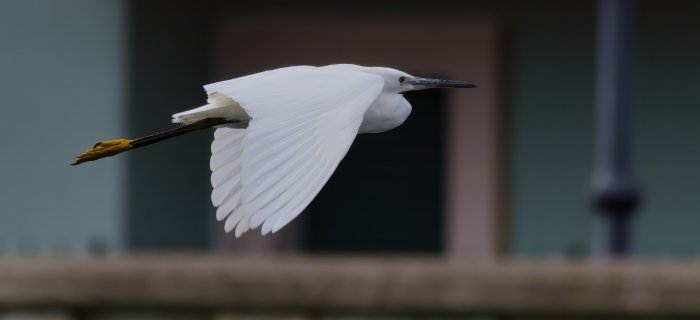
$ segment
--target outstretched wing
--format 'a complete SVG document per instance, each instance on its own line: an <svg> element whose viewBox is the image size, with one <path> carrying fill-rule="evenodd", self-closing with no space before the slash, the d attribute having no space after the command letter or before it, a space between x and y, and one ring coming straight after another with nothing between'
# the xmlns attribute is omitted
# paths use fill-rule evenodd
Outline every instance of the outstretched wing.
<svg viewBox="0 0 700 320"><path fill-rule="evenodd" d="M355 137L365 112L382 91L384 80L377 76L356 72L335 72L313 67L296 67L277 70L204 86L209 95L223 94L238 102L251 118L247 129L221 128L216 130L213 144L211 161L213 193L212 200L217 209L217 220L225 220L226 233L236 228L236 236L262 225L262 234L277 231L301 213L318 193L347 152Z"/></svg>

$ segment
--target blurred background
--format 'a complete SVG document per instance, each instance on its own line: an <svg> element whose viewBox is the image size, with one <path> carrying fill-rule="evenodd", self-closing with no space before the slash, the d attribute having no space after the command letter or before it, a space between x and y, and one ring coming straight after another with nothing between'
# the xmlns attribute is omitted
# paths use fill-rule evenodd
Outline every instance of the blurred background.
<svg viewBox="0 0 700 320"><path fill-rule="evenodd" d="M0 182L0 257L60 257L176 253L247 255L298 254L316 256L394 257L407 256L478 262L513 258L579 260L591 256L593 214L588 205L589 181L594 163L596 28L596 1L512 0L476 1L235 1L3 0L0 4L0 102L4 119L0 128ZM77 154L103 139L137 137L170 128L170 114L205 104L204 84L289 65L326 65L334 62L399 68L413 75L470 81L480 86L472 90L436 90L407 94L414 112L404 125L387 133L359 136L330 181L304 213L276 235L261 237L256 229L239 239L223 233L223 224L216 222L210 200L209 161L212 131L198 132L126 154L73 168L69 164ZM700 65L700 1L639 0L635 22L631 132L632 164L646 196L633 222L632 257L648 259L695 259L700 253L698 194L700 187L699 103Z"/></svg>

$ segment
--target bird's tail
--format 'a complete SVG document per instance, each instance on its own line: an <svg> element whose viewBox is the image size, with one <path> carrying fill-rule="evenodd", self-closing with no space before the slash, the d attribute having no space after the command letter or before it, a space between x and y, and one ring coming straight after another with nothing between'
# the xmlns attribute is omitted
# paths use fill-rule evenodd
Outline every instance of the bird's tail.
<svg viewBox="0 0 700 320"><path fill-rule="evenodd" d="M218 110L223 109L215 104L209 104L193 109L178 113L172 115L172 123L187 124L194 123L202 120L208 118L213 115L217 115L216 114Z"/></svg>
<svg viewBox="0 0 700 320"><path fill-rule="evenodd" d="M137 139L121 139L99 142L90 149L77 156L75 160L71 165L77 165L85 162L97 160L101 158L112 156L123 152L155 143L187 133L198 130L226 124L236 123L236 120L229 120L222 118L206 118L191 123L182 125L176 128L165 131Z"/></svg>
<svg viewBox="0 0 700 320"><path fill-rule="evenodd" d="M250 118L240 104L229 97L226 96L217 92L210 92L207 101L209 104L193 109L178 113L172 115L172 123L189 124L194 123L209 118L215 118L238 119L242 121L246 121Z"/></svg>

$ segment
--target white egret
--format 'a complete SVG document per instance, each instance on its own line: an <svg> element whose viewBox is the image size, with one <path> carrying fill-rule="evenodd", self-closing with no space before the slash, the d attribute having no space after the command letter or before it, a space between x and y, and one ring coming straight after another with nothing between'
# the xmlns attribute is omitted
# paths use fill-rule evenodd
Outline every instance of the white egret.
<svg viewBox="0 0 700 320"><path fill-rule="evenodd" d="M214 138L211 148L212 154L210 162L213 205L217 207L216 218L220 221L225 220L224 228L227 233L234 229L237 237L248 230L262 226L262 234L274 233L294 219L315 197L345 155L357 134L383 132L401 125L413 109L402 93L407 91L441 87L471 88L476 86L466 82L421 78L390 68L340 64L320 67L308 66L295 66L268 71L203 86L208 96L207 105L173 115L172 122L182 124L178 128L134 140L123 139L101 142L76 158L74 165L113 155L199 129L215 127Z"/></svg>

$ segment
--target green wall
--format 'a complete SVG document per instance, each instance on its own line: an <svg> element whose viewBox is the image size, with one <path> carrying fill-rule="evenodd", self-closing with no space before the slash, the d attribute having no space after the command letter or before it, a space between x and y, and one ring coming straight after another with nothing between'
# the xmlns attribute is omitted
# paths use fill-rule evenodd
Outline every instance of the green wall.
<svg viewBox="0 0 700 320"><path fill-rule="evenodd" d="M2 111L0 129L0 209L0 252L29 254L38 253L55 253L78 254L93 250L119 250L123 244L122 230L124 158L107 160L75 167L68 165L78 153L101 139L117 137L123 134L124 86L125 10L122 2L115 0L31 0L3 0L0 7L0 107Z"/></svg>
<svg viewBox="0 0 700 320"><path fill-rule="evenodd" d="M511 223L510 248L515 255L553 255L576 256L589 252L592 216L586 207L586 196L593 155L595 39L594 10L562 10L549 15L525 14L513 28L514 42L510 123L510 172L509 199ZM700 170L697 165L700 161L700 127L696 124L700 116L700 97L697 93L700 82L700 22L695 14L700 11L700 3L689 1L640 1L634 88L633 143L635 168L646 194L645 203L636 220L634 232L635 254L646 256L687 256L700 254L700 237L694 228L700 224Z"/></svg>
<svg viewBox="0 0 700 320"><path fill-rule="evenodd" d="M689 1L645 2L642 13L642 36L639 40L640 54L638 61L637 93L636 98L637 111L635 127L635 154L638 161L638 172L648 195L645 207L639 216L636 241L640 253L646 255L665 256L674 255L681 256L700 255L700 234L696 229L700 224L700 133L700 93L700 21L697 15L700 10L700 3Z"/></svg>
<svg viewBox="0 0 700 320"><path fill-rule="evenodd" d="M511 87L509 124L510 142L510 213L511 224L510 247L515 255L577 254L588 249L591 217L585 206L585 199L588 177L592 162L593 136L593 45L594 39L592 17L593 7L589 6L587 10L562 14L567 11L542 13L532 12L521 16L512 30L512 67L510 75Z"/></svg>

